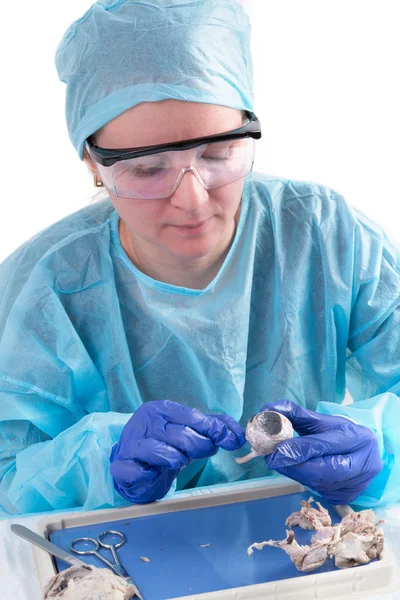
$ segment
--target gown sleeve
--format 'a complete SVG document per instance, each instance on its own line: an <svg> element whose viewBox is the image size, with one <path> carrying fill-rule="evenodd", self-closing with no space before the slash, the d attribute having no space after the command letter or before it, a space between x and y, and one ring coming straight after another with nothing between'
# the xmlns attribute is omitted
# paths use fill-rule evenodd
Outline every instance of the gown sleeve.
<svg viewBox="0 0 400 600"><path fill-rule="evenodd" d="M378 438L383 468L354 504L361 506L371 507L400 501L400 277L400 256L398 248L391 243L381 228L357 211L352 211L346 219L355 221L352 226L346 228L347 236L342 236L340 253L351 255L351 259L345 262L352 265L353 270L350 314L339 322L338 328L344 328L338 335L347 337L346 384L354 402L341 404L321 401L316 409L321 413L345 416L373 430ZM346 218L346 211L341 211L342 225Z"/></svg>
<svg viewBox="0 0 400 600"><path fill-rule="evenodd" d="M25 248L5 261L0 267L0 279L2 287L0 302L0 511L5 515L82 507L87 510L128 504L115 491L109 469L109 455L131 414L109 411L106 386L96 367L95 363L56 291L57 283L45 260L31 265L32 257ZM72 272L73 266L65 264L64 278L67 272Z"/></svg>

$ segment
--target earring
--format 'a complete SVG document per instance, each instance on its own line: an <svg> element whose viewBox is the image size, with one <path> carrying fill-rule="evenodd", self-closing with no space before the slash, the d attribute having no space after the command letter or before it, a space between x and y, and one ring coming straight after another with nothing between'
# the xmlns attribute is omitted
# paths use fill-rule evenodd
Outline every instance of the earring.
<svg viewBox="0 0 400 600"><path fill-rule="evenodd" d="M94 180L94 187L104 187L104 185L102 181L98 179L96 174L93 176Z"/></svg>

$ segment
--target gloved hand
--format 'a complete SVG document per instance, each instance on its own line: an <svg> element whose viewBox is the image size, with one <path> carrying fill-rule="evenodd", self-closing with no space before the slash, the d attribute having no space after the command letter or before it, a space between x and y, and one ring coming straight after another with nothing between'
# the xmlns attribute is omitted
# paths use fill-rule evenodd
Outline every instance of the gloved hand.
<svg viewBox="0 0 400 600"><path fill-rule="evenodd" d="M243 429L233 418L226 415L206 415L196 409L171 401L149 401L140 406L124 427L119 442L113 447L110 458L111 462L111 474L114 480L114 486L121 496L133 503L147 503L163 498L182 469L193 459L200 459L214 456L220 447L231 451L240 448L245 442L245 435Z"/></svg>
<svg viewBox="0 0 400 600"><path fill-rule="evenodd" d="M314 490L323 497L335 504L345 504L355 501L382 468L377 438L370 428L356 424L345 417L320 414L302 407L288 400L265 404L260 410L273 410L287 417L300 437L295 437L279 443L271 454L265 457L268 467Z"/></svg>

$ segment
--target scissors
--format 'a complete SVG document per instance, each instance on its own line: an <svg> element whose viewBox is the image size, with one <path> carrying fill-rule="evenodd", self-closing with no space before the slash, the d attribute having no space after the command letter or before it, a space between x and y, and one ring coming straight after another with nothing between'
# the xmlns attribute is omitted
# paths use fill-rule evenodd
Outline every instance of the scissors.
<svg viewBox="0 0 400 600"><path fill-rule="evenodd" d="M121 532L114 530L108 530L100 533L97 539L86 537L75 538L70 545L70 550L78 555L94 555L108 566L119 576L125 579L130 584L134 586L136 596L142 600L143 599L138 589L121 563L116 550L126 543L126 538ZM101 546L102 547L110 550L114 560L114 564L108 560L98 552ZM120 541L114 544L108 544L103 541L106 536L111 535L120 538ZM89 543L93 545L93 549L79 550L75 547L81 542Z"/></svg>

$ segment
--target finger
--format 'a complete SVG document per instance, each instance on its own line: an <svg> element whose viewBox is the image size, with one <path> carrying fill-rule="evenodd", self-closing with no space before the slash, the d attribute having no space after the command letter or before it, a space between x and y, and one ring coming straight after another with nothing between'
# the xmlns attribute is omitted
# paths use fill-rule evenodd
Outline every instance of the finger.
<svg viewBox="0 0 400 600"><path fill-rule="evenodd" d="M244 434L244 432L237 433L231 429L232 423L229 421L224 423L225 415L207 415L207 421L204 423L203 434L211 439L215 445L229 451L233 451L243 446L246 441Z"/></svg>
<svg viewBox="0 0 400 600"><path fill-rule="evenodd" d="M301 436L328 431L341 423L352 422L343 417L321 414L307 409L289 400L279 400L281 401L267 403L262 406L260 410L273 410L287 417L291 422L296 432Z"/></svg>
<svg viewBox="0 0 400 600"><path fill-rule="evenodd" d="M342 485L344 481L352 477L352 473L353 463L350 455L341 455L337 456L326 456L313 458L301 464L285 465L277 467L270 466L268 455L265 459L269 467L286 476L297 481L303 485L309 486L313 488L318 488L322 485L329 483L332 487L336 484Z"/></svg>
<svg viewBox="0 0 400 600"><path fill-rule="evenodd" d="M307 473L302 470L301 465L290 467L275 470L279 473L296 481L306 487L310 488L326 499L335 504L347 504L355 501L358 497L366 488L370 482L370 478L363 477L362 480L356 477L334 482L329 480L318 482L309 479ZM325 467L316 465L316 469L320 469ZM317 461L322 459L313 459Z"/></svg>
<svg viewBox="0 0 400 600"><path fill-rule="evenodd" d="M238 445L236 449L242 447L246 442L245 432L242 426L232 417L228 415L222 414L213 415L226 424L232 433L233 432L236 436Z"/></svg>
<svg viewBox="0 0 400 600"><path fill-rule="evenodd" d="M218 447L208 438L200 434L193 429L184 425L166 422L161 419L157 419L152 425L152 433L154 438L178 449L184 454L191 459L198 459L207 458L214 455L218 452Z"/></svg>
<svg viewBox="0 0 400 600"><path fill-rule="evenodd" d="M157 467L147 465L143 463L139 463L134 460L118 460L110 464L110 470L112 477L122 485L124 486L128 486L135 482L141 483L154 481L158 475Z"/></svg>
<svg viewBox="0 0 400 600"><path fill-rule="evenodd" d="M239 448L242 441L225 423L216 416L212 415L206 415L197 409L183 405L170 401L165 401L153 408L158 416L162 417L171 423L185 425L193 429L202 435L211 439L216 446L221 447L227 450L233 450Z"/></svg>
<svg viewBox="0 0 400 600"><path fill-rule="evenodd" d="M146 503L155 501L163 498L170 488L174 480L179 473L179 469L175 470L167 469L160 467L146 465L129 460L113 462L110 467L111 474L114 480L114 485L120 495L131 502L138 503Z"/></svg>
<svg viewBox="0 0 400 600"><path fill-rule="evenodd" d="M335 428L331 434L326 433L293 438L279 442L272 453L268 456L268 463L271 469L290 466L307 462L314 458L320 457L337 455L336 458L348 453L352 453L366 446L367 441L349 422Z"/></svg>
<svg viewBox="0 0 400 600"><path fill-rule="evenodd" d="M188 457L183 454L180 450L168 444L152 438L138 440L132 439L126 444L124 451L124 457L118 456L119 459L123 458L128 459L134 459L153 466L161 466L168 469L180 469L187 465L189 461Z"/></svg>
<svg viewBox="0 0 400 600"><path fill-rule="evenodd" d="M343 486L332 487L328 485L323 485L319 488L314 490L320 495L334 504L348 504L355 501L362 493L368 485L359 485L358 482L354 484L351 480L347 482L343 482Z"/></svg>
<svg viewBox="0 0 400 600"><path fill-rule="evenodd" d="M370 464L369 457L365 456L364 452L355 452L355 453L344 455L328 456L313 458L305 463L274 469L279 473L297 481L303 485L322 491L337 491L346 489L350 492L355 489L362 491L379 471L373 464ZM266 460L268 465L268 456Z"/></svg>
<svg viewBox="0 0 400 600"><path fill-rule="evenodd" d="M316 485L308 481L303 477L304 473L297 472L295 467L286 467L288 468L277 469L277 472L297 482L313 491L334 504L347 504L355 501L365 488L361 489L350 480L334 484L327 483L318 485Z"/></svg>

